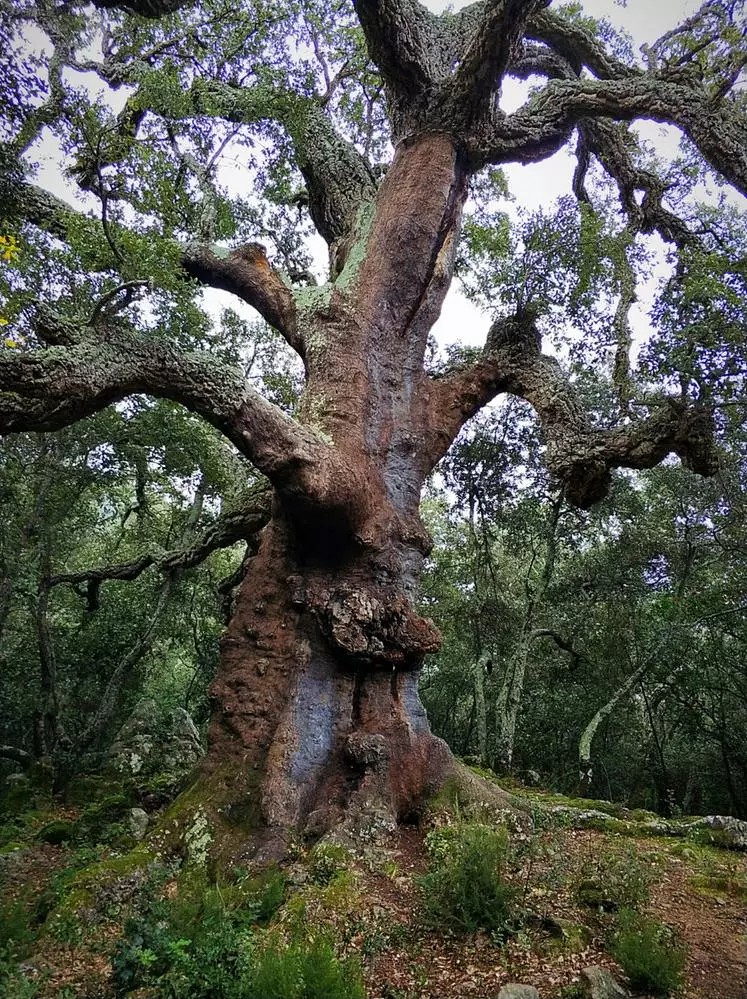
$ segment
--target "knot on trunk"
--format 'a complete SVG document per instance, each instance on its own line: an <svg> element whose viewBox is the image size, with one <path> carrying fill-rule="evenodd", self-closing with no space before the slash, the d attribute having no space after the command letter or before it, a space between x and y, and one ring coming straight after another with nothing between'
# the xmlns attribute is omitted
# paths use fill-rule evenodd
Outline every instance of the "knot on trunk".
<svg viewBox="0 0 747 999"><path fill-rule="evenodd" d="M406 598L398 593L380 593L375 595L366 590L350 587L339 587L335 590L318 592L311 600L320 628L327 640L354 659L366 665L381 664L415 668L420 665L425 654L438 651L441 641L440 633L432 622L415 614Z"/></svg>
<svg viewBox="0 0 747 999"><path fill-rule="evenodd" d="M607 493L611 480L609 466L604 456L596 451L591 440L580 438L574 441L548 442L546 462L549 471L561 481L565 497L569 502L582 509L587 509L602 499Z"/></svg>
<svg viewBox="0 0 747 999"><path fill-rule="evenodd" d="M390 756L385 737L380 734L368 734L361 732L354 732L347 739L345 750L348 761L357 769L365 771L378 771L384 769L388 763Z"/></svg>

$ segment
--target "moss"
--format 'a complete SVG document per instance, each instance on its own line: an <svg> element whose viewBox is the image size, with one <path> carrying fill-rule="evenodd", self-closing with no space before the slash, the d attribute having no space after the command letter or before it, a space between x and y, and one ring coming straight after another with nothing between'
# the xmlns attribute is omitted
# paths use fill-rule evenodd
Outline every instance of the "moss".
<svg viewBox="0 0 747 999"><path fill-rule="evenodd" d="M315 884L322 885L328 885L336 875L348 868L351 862L351 855L345 847L339 844L321 842L316 845L309 854L309 873Z"/></svg>
<svg viewBox="0 0 747 999"><path fill-rule="evenodd" d="M10 788L4 793L0 802L0 813L9 816L16 816L33 807L35 803L36 792L29 782L24 783L22 782Z"/></svg>
<svg viewBox="0 0 747 999"><path fill-rule="evenodd" d="M123 818L130 806L132 800L130 796L121 792L105 797L100 801L89 806L85 809L76 823L78 835L84 838L94 838L100 836L109 826Z"/></svg>
<svg viewBox="0 0 747 999"><path fill-rule="evenodd" d="M0 849L0 855L10 854L25 848L25 844L15 841L11 841L4 844Z"/></svg>
<svg viewBox="0 0 747 999"><path fill-rule="evenodd" d="M81 887L72 887L63 893L58 903L47 918L44 928L54 932L55 924L62 922L67 922L70 918L76 916L83 908L93 908L95 904L95 898L93 892L89 889Z"/></svg>
<svg viewBox="0 0 747 999"><path fill-rule="evenodd" d="M725 894L741 901L747 900L747 881L744 877L740 877L730 873L718 873L714 874L702 874L694 875L690 880L690 884L700 896L712 898L722 898Z"/></svg>
<svg viewBox="0 0 747 999"><path fill-rule="evenodd" d="M687 839L691 842L705 846L712 846L727 850L733 850L733 838L729 831L700 826L687 832Z"/></svg>
<svg viewBox="0 0 747 999"><path fill-rule="evenodd" d="M585 950L591 942L593 935L592 931L586 925L559 918L547 919L544 927L549 936L543 938L538 941L534 948L539 955L545 957L579 953Z"/></svg>
<svg viewBox="0 0 747 999"><path fill-rule="evenodd" d="M635 831L631 829L630 825L611 816L607 818L593 815L593 816L582 817L579 824L584 828L589 829L594 829L605 832L616 833L622 835L635 835Z"/></svg>
<svg viewBox="0 0 747 999"><path fill-rule="evenodd" d="M74 840L76 832L76 823L64 820L55 820L48 823L41 828L37 834L37 839L41 842L57 845Z"/></svg>
<svg viewBox="0 0 747 999"><path fill-rule="evenodd" d="M368 242L375 216L376 201L362 204L357 213L355 226L356 238L349 252L343 268L336 281L336 285L341 289L346 289L351 285L367 255Z"/></svg>
<svg viewBox="0 0 747 999"><path fill-rule="evenodd" d="M85 808L108 798L124 796L133 801L134 790L131 786L119 780L97 775L81 775L72 778L65 788L64 793L65 802L72 805Z"/></svg>
<svg viewBox="0 0 747 999"><path fill-rule="evenodd" d="M246 772L231 764L195 782L183 791L167 810L148 839L153 848L163 855L177 855L183 857L189 852L187 833L192 828L193 850L200 849L198 841L205 834L193 829L199 814L204 816L210 828L211 840L205 847L206 861L212 874L231 867L235 858L245 848L247 840L261 827L260 797L259 792L262 776L258 771Z"/></svg>
<svg viewBox="0 0 747 999"><path fill-rule="evenodd" d="M90 865L77 873L72 880L72 886L93 889L97 886L109 880L120 878L146 868L154 861L159 859L157 854L142 844L125 854L108 858Z"/></svg>

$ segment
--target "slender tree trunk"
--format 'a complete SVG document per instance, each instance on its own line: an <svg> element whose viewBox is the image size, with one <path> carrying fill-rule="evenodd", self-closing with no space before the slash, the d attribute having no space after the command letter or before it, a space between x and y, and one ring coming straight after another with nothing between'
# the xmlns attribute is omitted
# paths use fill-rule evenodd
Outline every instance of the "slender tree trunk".
<svg viewBox="0 0 747 999"><path fill-rule="evenodd" d="M484 686L485 667L490 656L482 655L478 659L473 668L473 680L475 699L475 708L477 723L477 734L478 750L477 754L480 766L484 767L488 765L487 752L487 719Z"/></svg>
<svg viewBox="0 0 747 999"><path fill-rule="evenodd" d="M582 733L579 743L579 783L580 793L584 796L590 796L592 789L594 777L594 771L591 759L592 744L597 731L604 720L612 713L615 708L628 694L649 668L652 660L648 659L635 670L613 694L610 698L593 716Z"/></svg>
<svg viewBox="0 0 747 999"><path fill-rule="evenodd" d="M527 579L527 603L521 629L514 652L507 666L496 704L496 768L501 772L510 773L512 769L517 722L522 702L531 646L535 636L535 621L553 574L557 547L557 529L563 501L562 494L558 494L552 505L546 528L546 550L543 566L536 584Z"/></svg>

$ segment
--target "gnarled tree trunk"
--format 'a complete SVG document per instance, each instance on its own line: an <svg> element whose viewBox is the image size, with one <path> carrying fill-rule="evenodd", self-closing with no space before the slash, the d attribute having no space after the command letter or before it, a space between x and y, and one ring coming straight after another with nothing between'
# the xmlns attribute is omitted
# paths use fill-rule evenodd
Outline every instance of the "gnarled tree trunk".
<svg viewBox="0 0 747 999"><path fill-rule="evenodd" d="M429 137L400 147L376 203L372 220L362 222L346 266L352 271L348 285L345 272L323 305L306 315L308 383L302 405L302 420L334 447L339 463L309 504L309 494L276 493L271 520L245 576L222 646L220 673L211 688L214 710L202 780L229 780L228 813L244 814L267 833L268 849L280 848L291 829L317 835L334 825L365 836L393 829L400 819L416 812L457 768L446 744L432 735L418 695L418 674L425 654L439 649L440 635L432 623L418 616L413 607L422 563L431 543L417 513L422 483L439 455L429 383L422 367L427 335L439 309L451 270L451 247L466 189L466 173L452 142L444 137ZM366 248L359 265L353 255Z"/></svg>

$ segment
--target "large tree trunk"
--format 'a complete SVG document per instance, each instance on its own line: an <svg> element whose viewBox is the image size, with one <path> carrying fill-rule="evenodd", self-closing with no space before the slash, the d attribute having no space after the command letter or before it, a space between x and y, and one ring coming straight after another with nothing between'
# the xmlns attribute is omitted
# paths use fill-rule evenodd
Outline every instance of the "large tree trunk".
<svg viewBox="0 0 747 999"><path fill-rule="evenodd" d="M458 768L446 744L431 734L418 694L418 673L425 655L438 649L441 637L432 623L418 616L413 607L423 559L431 544L418 513L421 486L443 448L432 422L430 382L422 369L426 342L451 277L454 243L466 189L466 173L456 149L447 137L429 137L400 145L369 220L362 218L335 287L303 317L308 379L299 418L335 448L341 471L336 478L313 467L298 470L306 476L302 490L291 481L276 493L273 516L245 578L223 643L219 674L211 689L214 705L207 756L200 781L224 818L252 828L264 855L281 853L292 830L316 837L333 827L365 837L394 829L398 821L417 812Z"/></svg>
<svg viewBox="0 0 747 999"><path fill-rule="evenodd" d="M455 768L446 744L432 736L417 691L418 667L424 651L437 647L436 630L412 617L404 598L389 587L387 596L377 584L373 568L366 574L358 552L318 545L314 534L304 537L279 515L269 526L241 590L233 619L223 640L221 670L211 689L215 707L203 777L220 782L227 793L227 815L248 826L269 853L280 852L292 831L316 837L334 826L364 837L394 830L398 821L417 812Z"/></svg>

